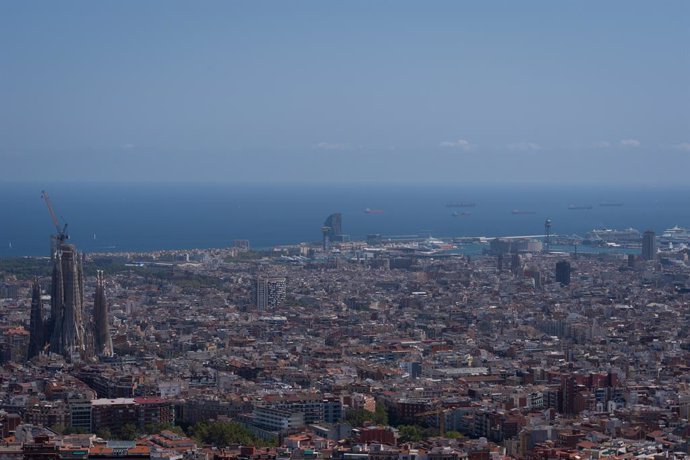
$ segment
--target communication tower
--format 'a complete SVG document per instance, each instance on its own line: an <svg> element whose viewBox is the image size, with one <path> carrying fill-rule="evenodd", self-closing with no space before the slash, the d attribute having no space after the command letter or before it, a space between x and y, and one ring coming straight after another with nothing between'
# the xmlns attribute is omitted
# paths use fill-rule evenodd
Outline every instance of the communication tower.
<svg viewBox="0 0 690 460"><path fill-rule="evenodd" d="M551 233L552 223L551 219L547 218L544 225L545 229L545 241L544 250L545 252L549 252L551 241Z"/></svg>

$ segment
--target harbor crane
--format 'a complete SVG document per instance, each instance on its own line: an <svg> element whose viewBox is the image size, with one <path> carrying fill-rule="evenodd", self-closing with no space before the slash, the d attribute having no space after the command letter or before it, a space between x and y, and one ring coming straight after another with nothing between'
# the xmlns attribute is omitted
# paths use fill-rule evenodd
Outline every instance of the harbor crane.
<svg viewBox="0 0 690 460"><path fill-rule="evenodd" d="M41 192L41 197L45 202L52 220L57 232L55 239L60 242L64 242L65 240L69 239L67 232L67 223L61 228L59 220L54 210L52 203L48 194L45 190Z"/></svg>

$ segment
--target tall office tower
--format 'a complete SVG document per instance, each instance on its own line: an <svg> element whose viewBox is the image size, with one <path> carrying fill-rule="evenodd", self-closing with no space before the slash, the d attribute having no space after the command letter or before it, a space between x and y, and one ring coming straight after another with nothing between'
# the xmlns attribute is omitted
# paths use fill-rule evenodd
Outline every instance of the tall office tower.
<svg viewBox="0 0 690 460"><path fill-rule="evenodd" d="M268 285L266 279L258 277L254 280L253 293L255 306L258 311L263 311L267 308L268 298Z"/></svg>
<svg viewBox="0 0 690 460"><path fill-rule="evenodd" d="M331 228L326 226L324 226L321 228L323 240L322 243L322 249L327 252L330 248L330 236Z"/></svg>
<svg viewBox="0 0 690 460"><path fill-rule="evenodd" d="M31 359L34 357L39 355L45 343L44 338L44 330L42 305L41 296L41 289L37 279L35 279L32 286L32 297L30 317L30 335L27 359Z"/></svg>
<svg viewBox="0 0 690 460"><path fill-rule="evenodd" d="M514 275L517 275L520 270L521 264L521 259L519 254L514 252L511 256L511 270Z"/></svg>
<svg viewBox="0 0 690 460"><path fill-rule="evenodd" d="M96 356L105 356L109 357L113 356L113 348L108 319L108 307L105 292L105 279L103 271L97 271L97 281L94 302L94 347Z"/></svg>
<svg viewBox="0 0 690 460"><path fill-rule="evenodd" d="M561 285L565 286L570 284L571 272L571 266L569 262L564 260L560 261L556 264L556 272L555 274L557 283L558 281Z"/></svg>
<svg viewBox="0 0 690 460"><path fill-rule="evenodd" d="M342 213L333 213L327 217L322 227L323 241L323 246L324 250L328 250L330 242L337 241L343 241L342 226Z"/></svg>
<svg viewBox="0 0 690 460"><path fill-rule="evenodd" d="M656 241L655 232L649 230L644 232L642 240L642 258L645 260L655 260L657 252L657 246Z"/></svg>
<svg viewBox="0 0 690 460"><path fill-rule="evenodd" d="M255 281L254 290L254 295L255 305L258 311L275 308L281 306L285 299L286 293L286 278L278 277L269 278L258 276Z"/></svg>
<svg viewBox="0 0 690 460"><path fill-rule="evenodd" d="M575 400L577 393L577 385L576 381L574 377L570 375L562 375L561 378L561 386L562 402L561 400L562 407L560 408L562 413L568 414L572 414L576 413L575 406Z"/></svg>
<svg viewBox="0 0 690 460"><path fill-rule="evenodd" d="M60 241L53 257L53 267L51 293L51 316L52 332L50 342L50 351L62 355L69 360L80 359L86 353L83 320L83 274L81 260L75 246Z"/></svg>
<svg viewBox="0 0 690 460"><path fill-rule="evenodd" d="M334 213L329 215L324 223L324 227L330 227L330 234L331 240L337 239L342 233L342 213Z"/></svg>

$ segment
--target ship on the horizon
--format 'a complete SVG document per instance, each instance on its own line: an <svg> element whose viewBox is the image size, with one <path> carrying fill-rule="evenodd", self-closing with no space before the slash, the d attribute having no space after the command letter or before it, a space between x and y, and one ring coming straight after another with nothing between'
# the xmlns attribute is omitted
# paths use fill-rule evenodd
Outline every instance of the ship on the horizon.
<svg viewBox="0 0 690 460"><path fill-rule="evenodd" d="M593 206L589 205L576 205L572 204L568 206L568 210L591 210Z"/></svg>
<svg viewBox="0 0 690 460"><path fill-rule="evenodd" d="M384 212L384 210L380 209L367 208L363 211L367 214L383 214Z"/></svg>
<svg viewBox="0 0 690 460"><path fill-rule="evenodd" d="M610 201L606 201L599 203L600 208L601 207L618 207L623 206L623 203L622 202Z"/></svg>
<svg viewBox="0 0 690 460"><path fill-rule="evenodd" d="M454 211L452 214L453 217L463 217L471 215L471 213L469 212L462 212Z"/></svg>
<svg viewBox="0 0 690 460"><path fill-rule="evenodd" d="M446 207L453 208L471 208L476 206L476 203L472 202L450 202L446 204Z"/></svg>
<svg viewBox="0 0 690 460"><path fill-rule="evenodd" d="M523 215L536 214L536 211L525 210L515 209L514 209L510 212L514 215Z"/></svg>

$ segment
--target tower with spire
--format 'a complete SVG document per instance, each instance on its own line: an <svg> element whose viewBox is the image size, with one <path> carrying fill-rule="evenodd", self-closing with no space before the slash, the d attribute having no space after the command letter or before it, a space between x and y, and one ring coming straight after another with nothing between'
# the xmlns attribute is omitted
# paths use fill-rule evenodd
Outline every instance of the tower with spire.
<svg viewBox="0 0 690 460"><path fill-rule="evenodd" d="M108 319L108 309L105 291L105 279L103 271L99 270L97 273L97 280L94 302L94 342L95 354L99 356L105 356L109 357L113 356L113 349L112 340L110 334Z"/></svg>
<svg viewBox="0 0 690 460"><path fill-rule="evenodd" d="M29 330L30 334L29 345L27 356L29 360L40 354L45 344L44 333L43 311L41 297L41 288L38 279L34 279L32 287L32 296L30 318L30 325Z"/></svg>
<svg viewBox="0 0 690 460"><path fill-rule="evenodd" d="M81 259L74 245L62 242L58 246L53 256L53 267L51 291L51 322L52 329L50 337L50 351L64 356L68 359L78 359L84 356L86 352L83 316L83 275Z"/></svg>

